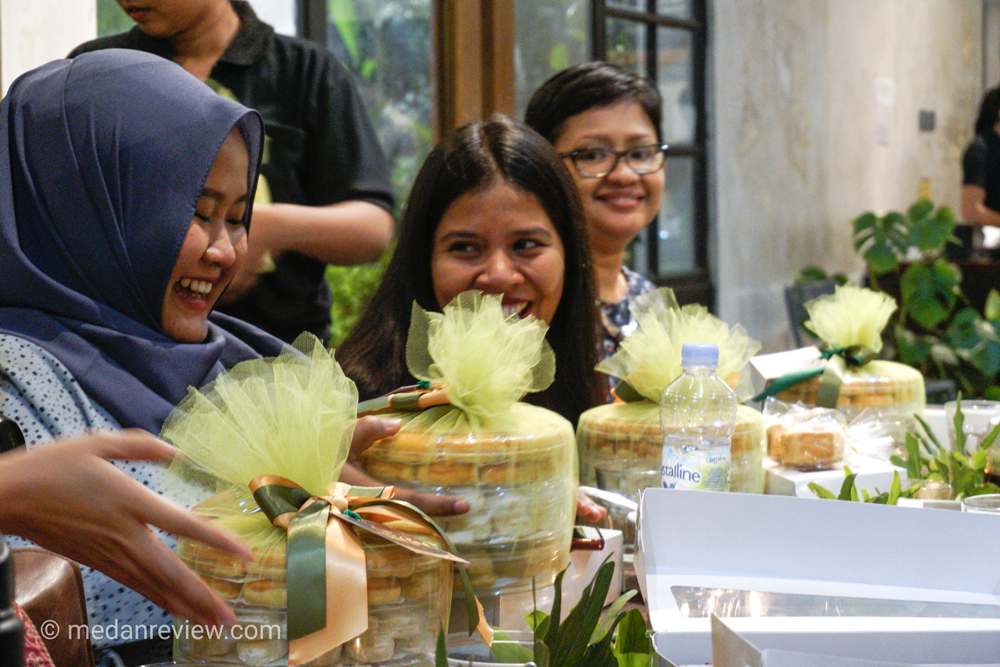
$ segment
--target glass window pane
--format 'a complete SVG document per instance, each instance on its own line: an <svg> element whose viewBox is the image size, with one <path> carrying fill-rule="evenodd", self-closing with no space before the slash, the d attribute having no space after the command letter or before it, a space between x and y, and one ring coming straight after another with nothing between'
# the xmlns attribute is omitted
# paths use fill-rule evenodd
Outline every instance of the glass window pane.
<svg viewBox="0 0 1000 667"><path fill-rule="evenodd" d="M589 61L591 52L590 25L590 0L515 0L515 33L514 56L516 100L516 116L521 118L529 100L536 89L553 74L568 67Z"/></svg>
<svg viewBox="0 0 1000 667"><path fill-rule="evenodd" d="M296 11L296 0L250 0L250 5L261 20L273 26L277 33L293 36L297 36Z"/></svg>
<svg viewBox="0 0 1000 667"><path fill-rule="evenodd" d="M685 30L658 28L657 33L657 81L659 90L663 99L663 130L664 140L668 143L693 143L695 138L695 114L691 50L692 44L692 34Z"/></svg>
<svg viewBox="0 0 1000 667"><path fill-rule="evenodd" d="M606 5L608 7L617 8L621 8L638 11L645 11L647 8L647 0L607 0Z"/></svg>
<svg viewBox="0 0 1000 667"><path fill-rule="evenodd" d="M695 158L687 157L676 157L667 159L665 167L666 186L660 212L655 223L658 248L658 271L661 275L693 270L696 268L695 252L693 191Z"/></svg>
<svg viewBox="0 0 1000 667"><path fill-rule="evenodd" d="M432 114L433 100L431 34L431 0L328 0L327 46L355 76L369 113L391 166L393 182L401 203L405 199L420 166L433 145Z"/></svg>
<svg viewBox="0 0 1000 667"><path fill-rule="evenodd" d="M658 14L662 14L677 18L683 18L688 19L692 17L691 0L657 0L656 10Z"/></svg>
<svg viewBox="0 0 1000 667"><path fill-rule="evenodd" d="M647 30L645 24L627 20L614 18L608 18L606 22L606 39L607 61L640 75L644 76L648 75L647 52Z"/></svg>

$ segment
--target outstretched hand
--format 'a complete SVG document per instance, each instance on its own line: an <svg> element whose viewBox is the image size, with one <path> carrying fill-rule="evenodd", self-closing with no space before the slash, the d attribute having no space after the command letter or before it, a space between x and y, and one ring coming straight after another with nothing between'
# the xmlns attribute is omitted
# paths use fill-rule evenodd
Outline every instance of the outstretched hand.
<svg viewBox="0 0 1000 667"><path fill-rule="evenodd" d="M340 481L357 486L385 486L385 484L366 474L356 463L358 455L378 440L393 435L399 431L402 422L397 419L381 419L369 416L361 418L357 423L348 460L341 473ZM456 497L439 495L396 486L395 498L412 504L431 516L448 516L462 514L469 511L469 503L465 500Z"/></svg>
<svg viewBox="0 0 1000 667"><path fill-rule="evenodd" d="M43 547L99 570L172 613L205 625L231 624L236 621L233 611L164 544L148 529L151 524L176 535L190 537L248 560L253 557L248 548L231 535L199 519L171 501L155 493L111 464L108 459L171 461L177 450L146 432L134 429L110 432L97 432L34 447L29 452L22 449L0 456L0 530L32 540Z"/></svg>

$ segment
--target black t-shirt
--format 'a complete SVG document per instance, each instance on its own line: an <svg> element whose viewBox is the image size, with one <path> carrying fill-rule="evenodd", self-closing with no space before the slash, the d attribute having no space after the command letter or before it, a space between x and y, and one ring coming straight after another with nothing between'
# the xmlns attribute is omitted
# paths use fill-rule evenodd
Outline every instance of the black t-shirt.
<svg viewBox="0 0 1000 667"><path fill-rule="evenodd" d="M324 47L308 41L276 34L272 27L260 21L246 2L232 1L242 27L211 73L211 79L243 104L259 111L264 119L267 139L261 175L267 182L273 202L320 206L351 200L370 202L392 211L393 192L387 163L351 75ZM329 337L331 294L325 280L325 264L292 251L277 258L275 271L261 275L261 283L240 301L219 310L248 321L290 343L301 331L310 331L325 341ZM125 48L147 51L169 59L172 54L167 40L148 36L137 27L126 33L93 40L75 48L70 57L98 49Z"/></svg>
<svg viewBox="0 0 1000 667"><path fill-rule="evenodd" d="M985 134L977 135L967 148L963 158L963 168L964 172L963 185L975 185L983 188L986 194L984 203L987 208L1000 213L1000 135L991 130Z"/></svg>

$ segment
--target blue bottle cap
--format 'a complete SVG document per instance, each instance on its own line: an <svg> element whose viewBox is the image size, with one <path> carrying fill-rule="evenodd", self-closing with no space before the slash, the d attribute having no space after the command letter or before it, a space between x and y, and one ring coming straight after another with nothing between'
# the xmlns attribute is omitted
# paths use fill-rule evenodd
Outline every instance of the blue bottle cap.
<svg viewBox="0 0 1000 667"><path fill-rule="evenodd" d="M717 345L709 343L685 343L682 347L682 366L686 367L691 366L718 366L719 351Z"/></svg>

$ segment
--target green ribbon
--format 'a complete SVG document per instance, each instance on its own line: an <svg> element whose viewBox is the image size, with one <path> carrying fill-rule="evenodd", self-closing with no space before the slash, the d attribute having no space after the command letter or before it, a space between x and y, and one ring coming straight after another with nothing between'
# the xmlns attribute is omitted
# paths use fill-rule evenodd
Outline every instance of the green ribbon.
<svg viewBox="0 0 1000 667"><path fill-rule="evenodd" d="M399 392L375 398L365 401L359 403L357 409L358 414L368 413L377 411L390 409L401 412L414 412L423 410L418 403L419 399L426 393L423 391L415 391L413 392ZM420 387L418 382L419 389L429 389L429 387Z"/></svg>
<svg viewBox="0 0 1000 667"><path fill-rule="evenodd" d="M281 514L294 513L288 529L287 552L287 598L295 603L287 605L287 628L289 640L299 639L322 629L326 623L326 534L330 503L319 497L305 509L299 509L313 496L302 488L285 486L280 484L266 484L253 491L254 499L271 522ZM408 502L392 499L378 499L384 487L350 487L349 496L377 499L365 503L366 508L387 505L407 508L428 522L444 540L451 554L459 553L452 540L426 513ZM475 595L466 569L460 565L458 569L464 590L468 614L470 636L476 629L479 617ZM343 513L358 523L365 521L355 512L348 509Z"/></svg>
<svg viewBox="0 0 1000 667"><path fill-rule="evenodd" d="M287 626L289 640L299 639L322 629L326 623L326 585L325 538L330 505L327 501L319 499L300 511L303 504L313 496L301 488L289 487L278 484L269 484L259 488L253 492L254 499L271 522L281 514L294 513L288 529L287 552L287 598L296 602L287 606Z"/></svg>
<svg viewBox="0 0 1000 667"><path fill-rule="evenodd" d="M645 397L626 381L623 379L614 387L614 394L624 402L638 402L646 399Z"/></svg>
<svg viewBox="0 0 1000 667"><path fill-rule="evenodd" d="M821 376L819 390L817 396L817 406L835 409L839 395L840 386L847 368L854 368L862 366L875 359L877 355L872 349L861 346L831 347L822 352L821 358L829 361L825 366L797 371L786 374L776 379L766 387L764 391L750 400L761 401L784 391L814 377Z"/></svg>
<svg viewBox="0 0 1000 667"><path fill-rule="evenodd" d="M319 499L297 513L292 519L289 527L287 549L287 595L294 603L287 606L287 628L289 640L300 639L326 627L326 554L325 541L329 511L329 502Z"/></svg>

